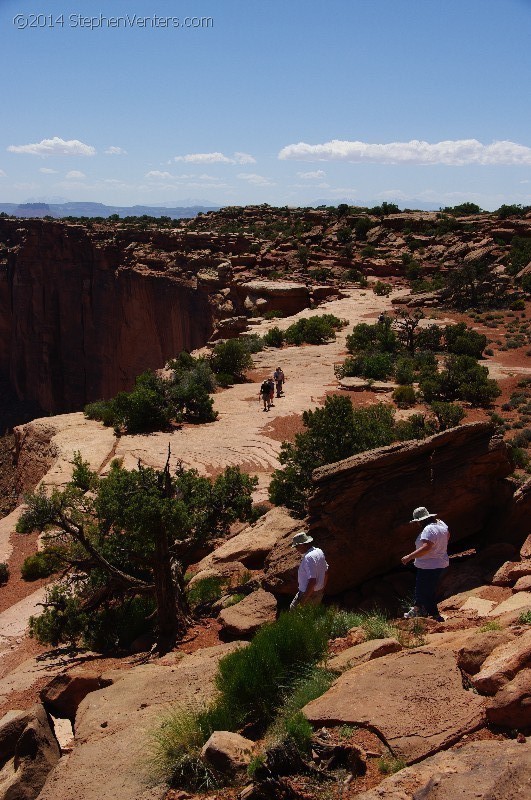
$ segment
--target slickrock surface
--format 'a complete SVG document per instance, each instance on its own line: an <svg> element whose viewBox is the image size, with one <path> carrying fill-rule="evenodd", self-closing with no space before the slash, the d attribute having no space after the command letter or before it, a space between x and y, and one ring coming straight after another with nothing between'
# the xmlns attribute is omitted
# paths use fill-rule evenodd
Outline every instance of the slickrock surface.
<svg viewBox="0 0 531 800"><path fill-rule="evenodd" d="M420 648L416 650L396 653L357 666L344 673L325 694L305 706L303 712L313 725L326 726L337 724L361 725L375 731L387 744L395 754L411 764L457 741L464 735L479 728L484 718L484 700L471 692L464 690L461 675L456 665L453 653L437 649Z"/></svg>
<svg viewBox="0 0 531 800"><path fill-rule="evenodd" d="M113 685L90 694L82 701L77 711L74 747L72 753L61 761L39 796L39 800L115 800L161 800L167 789L161 785L150 785L147 746L148 734L171 705L178 704L202 707L214 693L212 683L219 658L243 645L237 642L199 651L180 660L178 653L168 656L157 663L141 666L129 671L111 673L105 676L115 678Z"/></svg>
<svg viewBox="0 0 531 800"><path fill-rule="evenodd" d="M486 800L520 800L529 795L531 784L531 744L502 741L477 741L437 754L386 779L376 788L358 795L358 800L422 800L470 800L477 797Z"/></svg>
<svg viewBox="0 0 531 800"><path fill-rule="evenodd" d="M338 655L333 657L327 661L327 668L334 672L341 672L347 669L350 669L359 664L382 657L391 653L398 652L403 649L401 644L394 638L386 638L384 639L375 639L352 646L343 651Z"/></svg>
<svg viewBox="0 0 531 800"><path fill-rule="evenodd" d="M264 624L275 620L277 611L277 602L275 596L268 592L260 589L247 596L238 603L221 611L219 616L224 637L233 639L248 638Z"/></svg>

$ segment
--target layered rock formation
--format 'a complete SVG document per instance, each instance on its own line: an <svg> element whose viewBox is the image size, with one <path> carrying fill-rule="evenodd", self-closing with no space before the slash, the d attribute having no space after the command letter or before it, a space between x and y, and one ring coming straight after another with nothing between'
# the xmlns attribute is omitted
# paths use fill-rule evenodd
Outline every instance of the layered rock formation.
<svg viewBox="0 0 531 800"><path fill-rule="evenodd" d="M372 576L384 573L399 566L401 556L410 551L417 533L409 523L414 508L422 504L440 514L450 527L453 542L484 530L495 514L509 506L515 488L505 479L514 469L503 439L493 436L493 427L487 423L475 423L458 427L417 442L400 443L361 454L316 470L313 475L315 488L309 504L311 534L325 551L330 567L329 593L334 594L358 585ZM276 592L291 594L296 589L294 568L297 559L286 536L268 558L266 574L268 585Z"/></svg>

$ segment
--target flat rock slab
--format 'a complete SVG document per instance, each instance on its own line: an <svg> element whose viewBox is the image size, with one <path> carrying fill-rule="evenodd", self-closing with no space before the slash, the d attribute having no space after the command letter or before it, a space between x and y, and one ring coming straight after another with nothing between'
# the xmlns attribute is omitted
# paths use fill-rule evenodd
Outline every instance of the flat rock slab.
<svg viewBox="0 0 531 800"><path fill-rule="evenodd" d="M517 610L523 612L531 608L531 592L525 591L519 591L498 605L489 612L488 617L498 617L507 612Z"/></svg>
<svg viewBox="0 0 531 800"><path fill-rule="evenodd" d="M399 385L394 382L380 381L368 381L367 379L356 377L344 377L339 380L339 384L340 388L351 391L391 392Z"/></svg>
<svg viewBox="0 0 531 800"><path fill-rule="evenodd" d="M453 652L426 648L396 653L355 667L342 675L324 695L305 706L303 712L314 725L355 724L370 728L383 738L394 753L410 763L417 761L457 741L465 734L477 729L484 720L484 701L476 695L463 689L461 672L457 669Z"/></svg>
<svg viewBox="0 0 531 800"><path fill-rule="evenodd" d="M223 610L219 616L223 632L227 637L236 638L244 638L253 634L265 623L275 621L277 610L277 602L273 594L260 589L246 597L238 603Z"/></svg>
<svg viewBox="0 0 531 800"><path fill-rule="evenodd" d="M135 800L162 800L167 790L167 786L151 784L147 762L150 732L171 706L203 707L214 694L213 681L220 658L243 645L236 642L198 651L177 661L172 654L158 663L143 665L128 671L114 671L105 675L116 680L112 685L88 695L80 704L77 712L74 749L68 757L61 759L39 796L39 800Z"/></svg>
<svg viewBox="0 0 531 800"><path fill-rule="evenodd" d="M403 647L395 638L385 638L383 639L375 639L360 643L348 648L330 659L327 663L327 668L334 672L340 672L371 660L379 658L389 654L401 651Z"/></svg>
<svg viewBox="0 0 531 800"><path fill-rule="evenodd" d="M420 763L402 770L384 781L374 789L357 795L357 800L441 800L518 800L528 797L531 784L531 747L530 743L520 744L513 741L477 741L437 754Z"/></svg>

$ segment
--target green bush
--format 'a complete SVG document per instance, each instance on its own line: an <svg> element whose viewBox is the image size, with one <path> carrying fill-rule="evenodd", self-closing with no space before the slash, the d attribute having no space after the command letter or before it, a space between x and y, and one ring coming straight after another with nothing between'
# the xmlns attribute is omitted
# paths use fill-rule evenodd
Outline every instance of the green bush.
<svg viewBox="0 0 531 800"><path fill-rule="evenodd" d="M154 373L148 371L137 377L132 392L121 392L113 399L114 425L119 424L124 426L130 434L161 430L167 427L172 416L172 412L167 403L164 388L164 382Z"/></svg>
<svg viewBox="0 0 531 800"><path fill-rule="evenodd" d="M395 427L395 437L397 441L421 440L437 432L436 426L421 413L411 414L407 419L396 422Z"/></svg>
<svg viewBox="0 0 531 800"><path fill-rule="evenodd" d="M286 341L290 344L299 346L304 343L313 344L323 344L334 339L336 335L335 331L341 328L343 324L341 320L333 315L328 314L314 316L307 318L302 318L287 328L284 335Z"/></svg>
<svg viewBox="0 0 531 800"><path fill-rule="evenodd" d="M495 380L488 378L488 369L478 364L473 357L465 355L451 355L446 360L446 367L440 372L434 372L421 377L420 387L426 402L462 400L470 403L475 406L487 407L502 393Z"/></svg>
<svg viewBox="0 0 531 800"><path fill-rule="evenodd" d="M265 313L264 316L265 319L270 320L278 318L283 318L285 315L283 311L279 310L270 310Z"/></svg>
<svg viewBox="0 0 531 800"><path fill-rule="evenodd" d="M392 320L386 316L382 322L378 322L374 324L360 323L355 326L352 333L346 337L346 344L348 352L355 355L365 352L373 352L396 353L399 348L399 342L397 336L392 327Z"/></svg>
<svg viewBox="0 0 531 800"><path fill-rule="evenodd" d="M517 273L527 265L531 260L531 239L522 237L514 236L511 243L510 265L508 268L508 272L513 275Z"/></svg>
<svg viewBox="0 0 531 800"><path fill-rule="evenodd" d="M369 230L373 227L375 223L368 217L361 217L356 220L354 228L356 235L358 239L362 240L366 239L367 234Z"/></svg>
<svg viewBox="0 0 531 800"><path fill-rule="evenodd" d="M234 338L217 344L212 352L210 364L213 372L216 374L223 373L233 375L236 380L240 382L244 380L245 372L253 366L251 355L244 341L240 339Z"/></svg>
<svg viewBox="0 0 531 800"><path fill-rule="evenodd" d="M396 362L394 372L397 383L404 385L411 385L415 379L415 363L413 359L409 357L399 357Z"/></svg>
<svg viewBox="0 0 531 800"><path fill-rule="evenodd" d="M527 294L531 294L531 274L527 274L522 277L521 282L521 286L523 291Z"/></svg>
<svg viewBox="0 0 531 800"><path fill-rule="evenodd" d="M431 404L431 409L438 422L439 430L442 431L458 426L465 415L463 408L460 405L452 403L436 401Z"/></svg>
<svg viewBox="0 0 531 800"><path fill-rule="evenodd" d="M472 330L467 328L465 323L458 323L458 324L446 326L444 330L444 336L448 352L459 355L466 355L477 359L481 358L483 352L487 344L487 337Z"/></svg>
<svg viewBox="0 0 531 800"><path fill-rule="evenodd" d="M278 326L274 326L266 332L266 333L263 337L263 344L270 347L281 348L284 342L284 335Z"/></svg>
<svg viewBox="0 0 531 800"><path fill-rule="evenodd" d="M207 604L214 602L222 596L224 586L226 582L222 577L214 576L210 576L196 581L187 587L187 599L192 609Z"/></svg>
<svg viewBox="0 0 531 800"><path fill-rule="evenodd" d="M524 624L531 625L531 609L530 611L526 611L521 613L519 617L519 622L520 624Z"/></svg>
<svg viewBox="0 0 531 800"><path fill-rule="evenodd" d="M10 572L8 564L5 562L0 562L0 585L6 584L9 579Z"/></svg>
<svg viewBox="0 0 531 800"><path fill-rule="evenodd" d="M282 442L279 459L283 467L273 473L269 489L270 501L277 505L284 505L300 513L305 511L308 494L312 485L311 474L318 467L341 460L362 451L389 444L394 440L394 423L392 407L381 404L354 410L349 398L336 396L326 398L324 407L303 413L303 421L306 431L296 435L295 442Z"/></svg>
<svg viewBox="0 0 531 800"><path fill-rule="evenodd" d="M386 775L390 775L402 770L407 766L407 762L401 758L395 757L390 754L382 757L378 760L378 769L381 774Z"/></svg>
<svg viewBox="0 0 531 800"><path fill-rule="evenodd" d="M416 404L416 394L413 386L409 385L401 385L394 390L392 397L396 405L400 408L408 408Z"/></svg>
<svg viewBox="0 0 531 800"><path fill-rule="evenodd" d="M266 733L265 738L268 743L276 744L289 738L293 741L300 752L305 753L309 751L313 729L301 711L308 703L324 694L330 687L335 677L332 673L314 666L306 670L306 674L296 680L291 688L281 699L276 717Z"/></svg>
<svg viewBox="0 0 531 800"><path fill-rule="evenodd" d="M342 370L343 376L358 376L371 380L384 381L393 375L393 355L383 352L367 352L356 356L348 357L343 364Z"/></svg>
<svg viewBox="0 0 531 800"><path fill-rule="evenodd" d="M25 558L21 568L21 576L26 581L33 581L39 579L48 577L54 573L58 568L58 562L56 557L45 552L39 552Z"/></svg>
<svg viewBox="0 0 531 800"><path fill-rule="evenodd" d="M373 290L376 295L383 296L387 296L391 293L392 289L391 284L379 281L373 286Z"/></svg>
<svg viewBox="0 0 531 800"><path fill-rule="evenodd" d="M234 384L234 376L230 374L222 373L216 374L216 383L222 388L228 388Z"/></svg>
<svg viewBox="0 0 531 800"><path fill-rule="evenodd" d="M86 405L84 409L85 416L89 419L101 421L106 426L114 426L115 420L113 405L112 401L107 401L101 400Z"/></svg>
<svg viewBox="0 0 531 800"><path fill-rule="evenodd" d="M526 306L525 305L525 301L522 299L517 299L512 302L510 306L511 310L516 311L524 311Z"/></svg>

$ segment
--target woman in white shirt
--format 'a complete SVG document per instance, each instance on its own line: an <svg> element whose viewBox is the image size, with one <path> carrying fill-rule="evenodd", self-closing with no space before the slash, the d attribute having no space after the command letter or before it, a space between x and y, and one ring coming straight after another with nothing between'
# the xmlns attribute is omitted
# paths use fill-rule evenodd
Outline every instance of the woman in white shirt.
<svg viewBox="0 0 531 800"><path fill-rule="evenodd" d="M404 566L413 560L416 568L416 580L414 604L410 610L404 614L405 618L424 616L429 616L438 621L444 621L438 610L436 599L437 586L443 570L449 566L449 560L447 552L447 546L450 534L447 525L434 514L429 513L425 506L414 509L412 522L422 528L415 542L415 550L401 559Z"/></svg>

